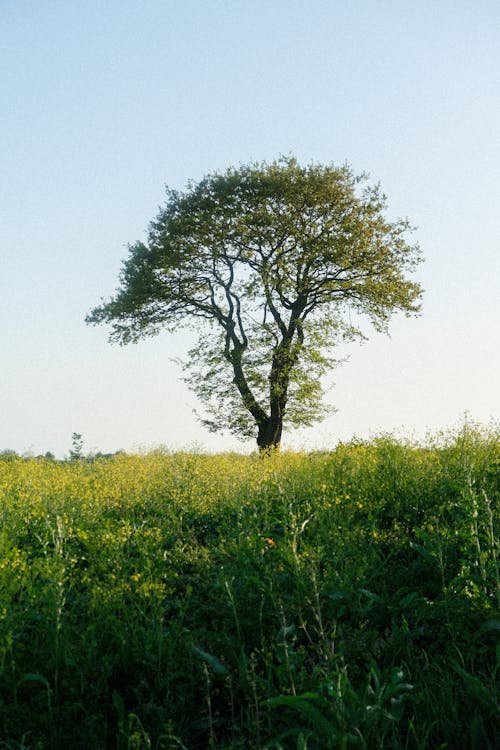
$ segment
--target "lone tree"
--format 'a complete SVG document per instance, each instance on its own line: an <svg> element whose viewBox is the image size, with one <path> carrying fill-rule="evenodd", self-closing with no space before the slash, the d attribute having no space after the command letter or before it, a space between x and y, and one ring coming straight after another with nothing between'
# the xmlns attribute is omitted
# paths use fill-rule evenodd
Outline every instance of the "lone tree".
<svg viewBox="0 0 500 750"><path fill-rule="evenodd" d="M150 226L147 244L138 242L131 246L120 276L120 285L114 297L94 309L86 318L87 323L112 323L110 340L125 344L156 334L162 329L175 330L184 325L201 331L198 347L189 352L185 368L187 381L206 407L203 424L213 431L225 429L238 436L255 436L260 450L279 446L284 422L297 426L310 426L323 415L321 376L336 362L329 356L336 342L364 336L349 320L364 314L377 330L385 330L391 314L399 310L407 315L419 313L421 287L404 276L419 262L418 246L406 242L410 227L406 220L388 221L384 216L386 200L379 187L366 185L366 175L356 176L348 166L301 165L293 158L282 158L270 164L254 164L211 174L198 183L190 182L184 193L167 189L167 203Z"/></svg>

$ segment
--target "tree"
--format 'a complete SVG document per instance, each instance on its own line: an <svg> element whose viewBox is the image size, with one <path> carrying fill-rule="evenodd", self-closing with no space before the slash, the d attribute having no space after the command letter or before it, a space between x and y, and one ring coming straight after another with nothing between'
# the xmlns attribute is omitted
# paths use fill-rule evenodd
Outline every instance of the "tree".
<svg viewBox="0 0 500 750"><path fill-rule="evenodd" d="M385 330L391 315L398 310L408 315L419 313L421 288L404 274L413 271L420 258L418 247L405 239L411 230L407 220L388 221L385 217L386 199L378 186L368 186L365 175L355 176L349 166L300 165L293 157L281 158L273 163L254 164L208 175L198 183L190 182L184 192L167 189L167 203L150 226L147 243L135 242L123 266L116 295L91 311L86 322L113 324L110 339L124 344L186 325L202 331L198 346L187 354L186 380L205 405L206 415L201 421L212 430L228 429L237 436L256 436L259 450L280 445L284 421L294 426L311 425L323 415L321 376L336 362L330 356L337 342L363 336L360 328L349 321L365 315L377 330Z"/></svg>
<svg viewBox="0 0 500 750"><path fill-rule="evenodd" d="M83 459L83 438L80 433L72 432L72 446L70 450L70 461L79 461Z"/></svg>

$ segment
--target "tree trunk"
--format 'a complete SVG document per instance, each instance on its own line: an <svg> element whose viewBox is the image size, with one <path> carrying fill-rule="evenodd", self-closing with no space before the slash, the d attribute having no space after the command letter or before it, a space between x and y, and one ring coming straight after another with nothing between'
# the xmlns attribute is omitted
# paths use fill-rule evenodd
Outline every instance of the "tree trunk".
<svg viewBox="0 0 500 750"><path fill-rule="evenodd" d="M281 440L283 425L283 421L282 417L272 417L266 419L258 425L257 445L260 453L274 449L279 450Z"/></svg>

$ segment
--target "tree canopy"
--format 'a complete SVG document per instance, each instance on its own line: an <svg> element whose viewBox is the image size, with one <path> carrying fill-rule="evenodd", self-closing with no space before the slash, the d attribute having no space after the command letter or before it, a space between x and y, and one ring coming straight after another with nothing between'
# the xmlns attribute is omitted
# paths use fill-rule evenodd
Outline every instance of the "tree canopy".
<svg viewBox="0 0 500 750"><path fill-rule="evenodd" d="M322 376L336 362L332 356L339 341L364 337L360 329L351 323L351 311L356 321L365 316L377 330L386 330L392 313L418 314L422 287L408 277L420 259L418 246L407 241L411 228L407 220L390 221L385 217L386 199L379 186L370 186L365 175L355 176L350 166L316 165L301 166L292 156L269 163L253 164L210 174L197 183L191 181L184 192L167 189L167 202L150 226L147 241L131 245L120 275L120 285L114 297L92 310L86 322L112 324L111 340L124 344L187 325L200 332L199 342L185 361L186 380L206 407L202 422L212 430L228 429L237 436L255 436L260 449L279 445L284 424L309 427L324 414Z"/></svg>

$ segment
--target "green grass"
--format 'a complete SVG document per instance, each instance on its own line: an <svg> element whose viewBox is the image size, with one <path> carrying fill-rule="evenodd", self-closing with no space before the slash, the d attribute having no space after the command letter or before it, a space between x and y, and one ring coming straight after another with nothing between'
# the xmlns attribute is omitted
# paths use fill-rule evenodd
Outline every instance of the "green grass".
<svg viewBox="0 0 500 750"><path fill-rule="evenodd" d="M268 457L154 453L142 456L117 456L109 460L62 462L6 457L0 465L0 749L15 750L182 748L321 750L331 748L475 748L485 750L497 747L499 653L498 504L500 493L500 436L497 431L468 428L418 447L385 436L368 443L341 444L329 453L287 453Z"/></svg>

